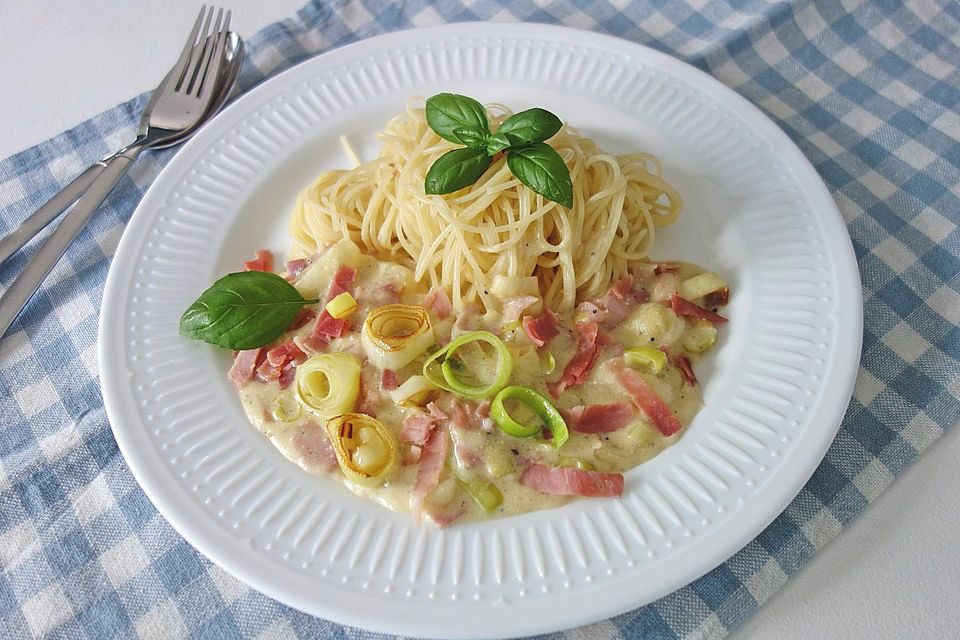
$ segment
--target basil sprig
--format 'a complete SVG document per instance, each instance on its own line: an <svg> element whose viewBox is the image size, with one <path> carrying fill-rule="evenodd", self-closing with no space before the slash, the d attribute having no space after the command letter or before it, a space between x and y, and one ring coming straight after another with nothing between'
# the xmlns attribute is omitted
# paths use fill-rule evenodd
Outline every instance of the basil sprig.
<svg viewBox="0 0 960 640"><path fill-rule="evenodd" d="M444 154L431 166L426 175L424 187L427 194L448 194L475 183L489 167L495 154L506 151L508 168L523 184L544 197L567 207L573 207L573 189L569 171L560 155L545 142L562 128L562 123L555 114L540 108L528 109L508 117L495 132L491 132L485 109L482 104L470 97L442 92L426 101L426 119L431 129L444 139L465 146Z"/></svg>
<svg viewBox="0 0 960 640"><path fill-rule="evenodd" d="M180 321L180 334L209 343L221 348L236 350L254 349L269 344L281 335L291 323L303 305L317 303L317 299L307 300L285 279L273 273L254 271L230 273L219 279L198 298L183 314Z"/></svg>

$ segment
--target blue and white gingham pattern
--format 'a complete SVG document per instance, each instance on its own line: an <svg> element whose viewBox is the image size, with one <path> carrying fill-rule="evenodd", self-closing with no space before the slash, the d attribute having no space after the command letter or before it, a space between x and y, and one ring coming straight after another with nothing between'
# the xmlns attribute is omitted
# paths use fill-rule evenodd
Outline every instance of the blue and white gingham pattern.
<svg viewBox="0 0 960 640"><path fill-rule="evenodd" d="M905 7L895 0L808 1L695 2L696 8L672 1L626 2L452 0L396 3L348 0L310 3L293 18L268 27L248 41L249 59L240 80L244 88L321 50L400 28L470 20L516 20L557 23L614 34L675 55L714 75L763 109L793 138L824 178L847 222L859 262L865 307L863 356L855 393L838 437L810 482L781 516L734 557L699 580L649 606L563 635L581 638L719 638L738 625L859 513L921 452L960 418L960 143L960 5L952 0L918 0ZM219 638L244 636L375 637L294 611L246 587L201 557L157 513L133 479L113 439L100 396L96 360L96 325L105 277L124 225L146 188L171 156L172 150L141 159L76 242L0 345L0 629L5 636ZM91 162L131 139L145 99L141 96L0 163L0 234L9 230ZM0 268L3 287L22 269L26 256L18 255Z"/></svg>

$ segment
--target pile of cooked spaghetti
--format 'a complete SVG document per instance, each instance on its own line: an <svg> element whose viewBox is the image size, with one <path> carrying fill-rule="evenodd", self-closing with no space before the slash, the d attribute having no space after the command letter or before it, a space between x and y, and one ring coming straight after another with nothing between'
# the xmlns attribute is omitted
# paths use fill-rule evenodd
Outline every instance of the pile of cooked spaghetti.
<svg viewBox="0 0 960 640"><path fill-rule="evenodd" d="M571 209L546 199L519 183L501 153L477 183L447 196L424 194L424 177L436 159L457 146L439 137L428 125L423 110L411 104L404 113L391 120L380 135L384 145L378 157L348 170L325 171L299 195L290 227L293 243L291 258L306 257L342 239L350 239L369 254L411 267L417 281L444 288L457 311L471 303L480 303L486 310L499 308L500 300L523 294L539 295L549 308L562 312L571 310L577 302L599 296L648 256L655 240L655 229L673 222L683 206L678 192L662 178L660 162L650 154L611 155L567 125L548 142L566 162L573 184L574 204ZM488 105L491 123L498 124L511 114L503 105Z"/></svg>

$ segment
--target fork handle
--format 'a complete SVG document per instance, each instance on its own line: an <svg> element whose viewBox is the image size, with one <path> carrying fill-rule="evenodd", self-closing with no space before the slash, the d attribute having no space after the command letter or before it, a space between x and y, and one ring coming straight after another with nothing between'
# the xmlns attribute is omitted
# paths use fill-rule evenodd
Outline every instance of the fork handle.
<svg viewBox="0 0 960 640"><path fill-rule="evenodd" d="M31 259L23 271L0 297L0 338L4 335L9 327L74 239L134 162L144 147L139 144L135 144L102 161L102 170L79 199L74 207L64 215L62 220Z"/></svg>
<svg viewBox="0 0 960 640"><path fill-rule="evenodd" d="M101 161L88 168L26 219L21 225L0 240L0 264L21 248L57 217L62 212L77 200L88 189L95 179L103 170L104 166Z"/></svg>

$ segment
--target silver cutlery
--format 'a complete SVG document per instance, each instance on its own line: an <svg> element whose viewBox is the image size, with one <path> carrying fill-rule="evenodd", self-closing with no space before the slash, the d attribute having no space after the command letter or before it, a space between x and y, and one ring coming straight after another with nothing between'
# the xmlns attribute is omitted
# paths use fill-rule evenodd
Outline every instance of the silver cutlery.
<svg viewBox="0 0 960 640"><path fill-rule="evenodd" d="M243 41L229 29L231 13L208 11L204 8L200 13L177 62L151 96L142 116L137 137L134 142L90 167L27 219L15 230L0 241L0 262L12 255L70 205L76 202L28 263L23 271L0 297L0 338L4 335L11 324L73 240L141 153L148 149L169 147L183 142L220 109L234 85L243 55Z"/></svg>

